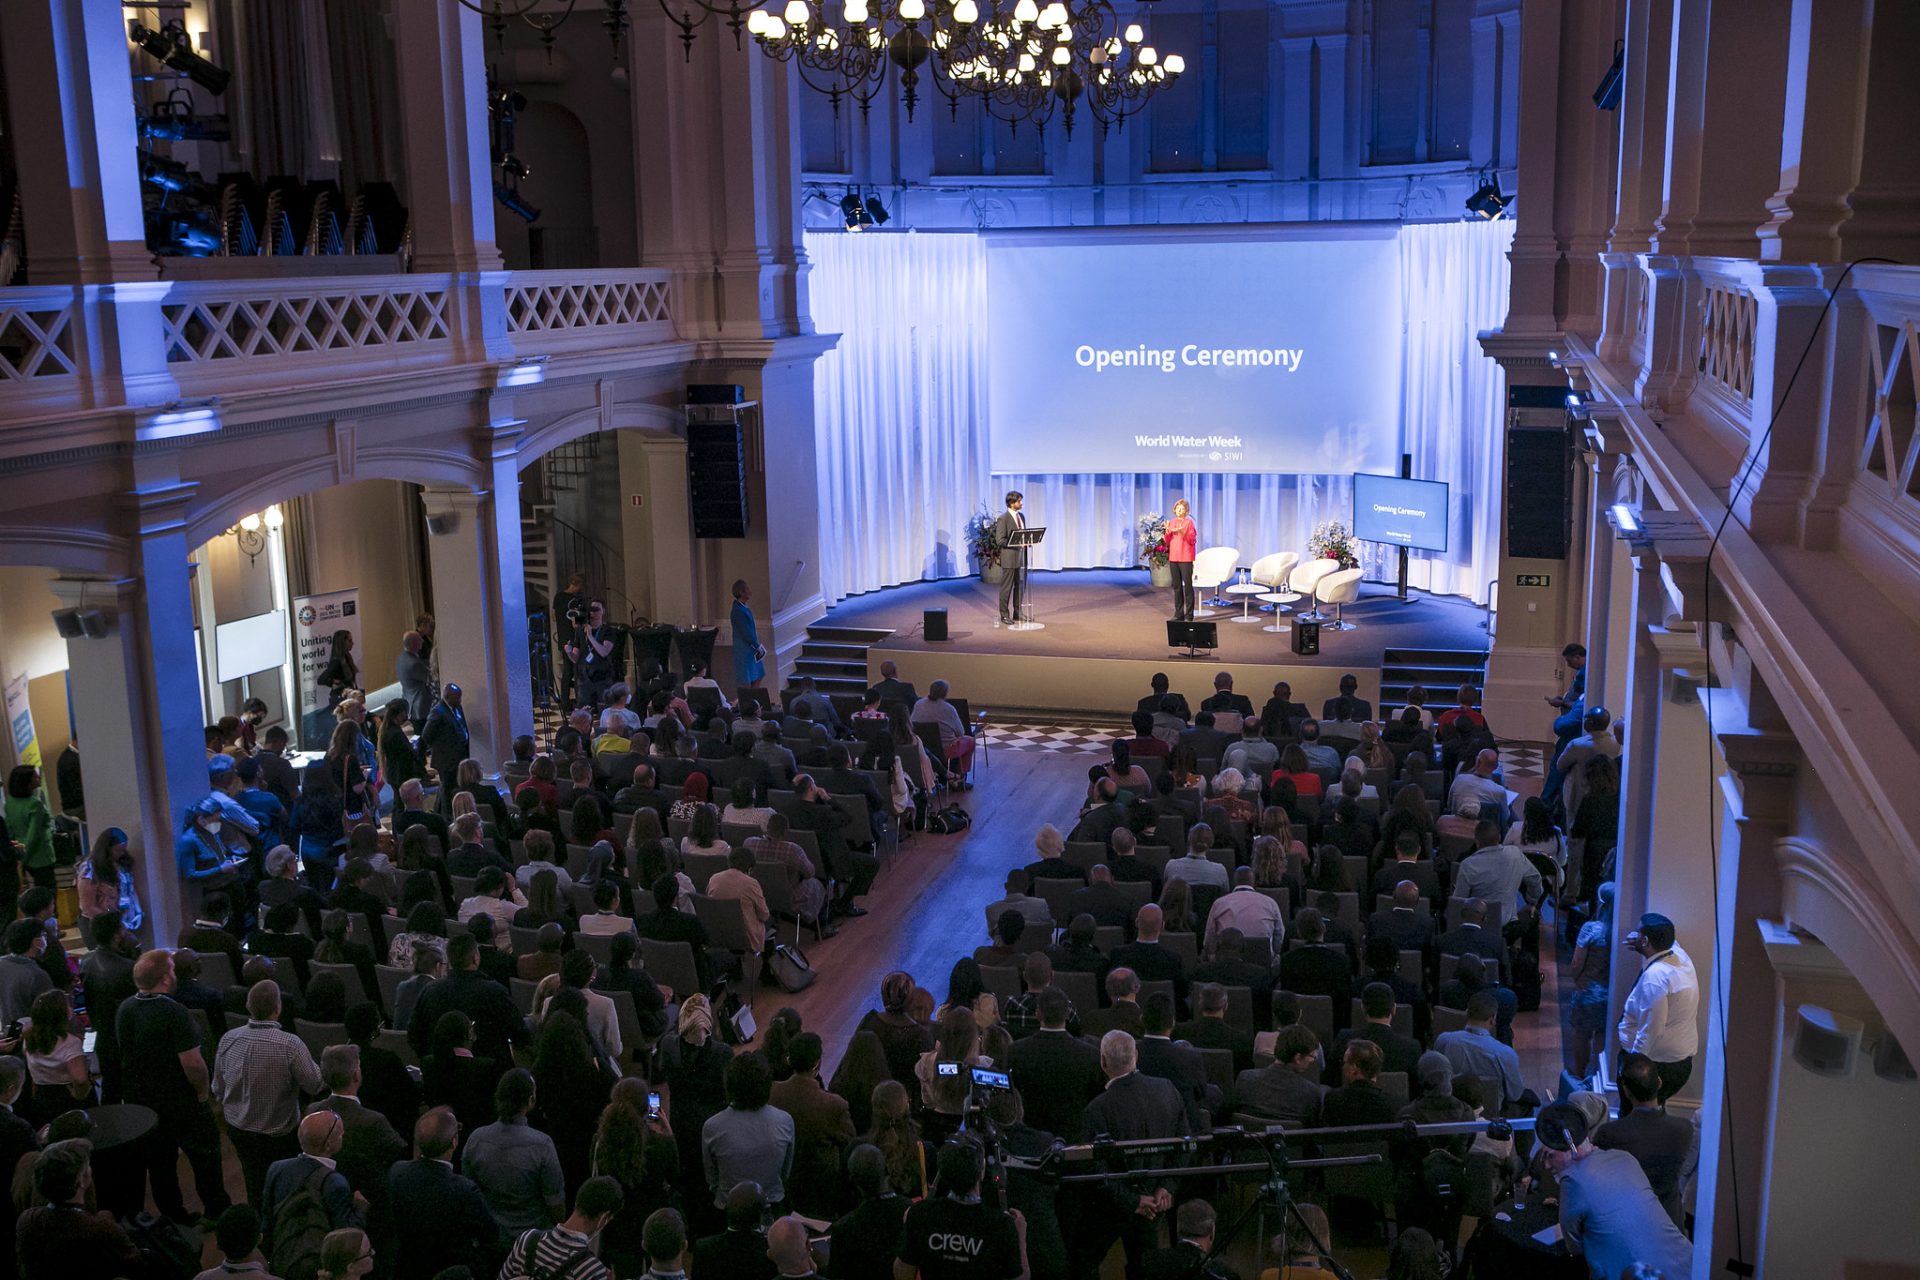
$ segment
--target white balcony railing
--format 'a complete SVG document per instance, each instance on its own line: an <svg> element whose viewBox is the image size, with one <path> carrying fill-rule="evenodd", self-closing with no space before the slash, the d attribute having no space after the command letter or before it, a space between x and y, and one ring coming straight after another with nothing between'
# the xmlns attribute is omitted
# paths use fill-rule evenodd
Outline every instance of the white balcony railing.
<svg viewBox="0 0 1920 1280"><path fill-rule="evenodd" d="M583 355L599 350L629 356L637 348L674 340L671 271L639 269L494 273L477 278L419 274L181 279L127 286L109 298L87 299L78 288L59 286L0 289L0 415L58 417L82 406L107 409L127 402L118 380L170 376L187 396L266 393L299 383L446 368L518 353ZM82 313L89 306L114 312L98 320ZM74 394L81 382L90 384L86 396Z"/></svg>

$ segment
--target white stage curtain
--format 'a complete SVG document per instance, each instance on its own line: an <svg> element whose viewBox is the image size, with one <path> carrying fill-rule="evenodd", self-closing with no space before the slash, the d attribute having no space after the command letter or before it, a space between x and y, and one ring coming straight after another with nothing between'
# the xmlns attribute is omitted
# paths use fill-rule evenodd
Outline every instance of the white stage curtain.
<svg viewBox="0 0 1920 1280"><path fill-rule="evenodd" d="M997 514L1007 488L1024 492L1029 519L1048 528L1036 568L1119 567L1137 563L1133 531L1140 515L1168 512L1178 497L1192 502L1203 545L1236 545L1245 564L1272 551L1301 550L1317 521L1351 516L1351 482L1346 476L1091 473L1036 476L992 475L988 459L985 247L973 233L847 234L809 231L810 287L816 329L842 337L816 368L817 455L823 524L822 585L828 601L909 581L971 574L963 530L970 515L982 509ZM1401 248L1407 327L1405 451L1414 454L1414 475L1453 484L1454 533L1447 556L1417 557L1410 576L1416 586L1482 601L1497 566L1502 386L1499 369L1477 349L1477 331L1498 326L1504 315L1511 223L1404 227ZM1371 577L1391 578L1395 561L1387 548L1366 547L1363 562Z"/></svg>

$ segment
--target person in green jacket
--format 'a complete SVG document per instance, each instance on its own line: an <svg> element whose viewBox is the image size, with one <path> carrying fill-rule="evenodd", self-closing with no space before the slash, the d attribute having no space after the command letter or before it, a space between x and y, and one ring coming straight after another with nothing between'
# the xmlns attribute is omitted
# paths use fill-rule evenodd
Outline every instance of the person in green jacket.
<svg viewBox="0 0 1920 1280"><path fill-rule="evenodd" d="M20 765L12 769L8 776L4 812L6 826L13 839L23 846L22 863L33 883L51 889L55 887L52 815L44 795L40 772L31 765Z"/></svg>

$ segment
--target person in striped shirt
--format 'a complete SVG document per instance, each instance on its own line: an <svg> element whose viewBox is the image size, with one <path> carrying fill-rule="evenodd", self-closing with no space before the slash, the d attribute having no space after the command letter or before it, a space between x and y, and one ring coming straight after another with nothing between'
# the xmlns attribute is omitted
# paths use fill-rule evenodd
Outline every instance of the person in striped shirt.
<svg viewBox="0 0 1920 1280"><path fill-rule="evenodd" d="M538 1274L546 1280L611 1280L612 1272L593 1253L593 1240L623 1205L623 1193L617 1179L598 1175L583 1182L570 1215L554 1228L526 1230L516 1239L498 1280L518 1280Z"/></svg>

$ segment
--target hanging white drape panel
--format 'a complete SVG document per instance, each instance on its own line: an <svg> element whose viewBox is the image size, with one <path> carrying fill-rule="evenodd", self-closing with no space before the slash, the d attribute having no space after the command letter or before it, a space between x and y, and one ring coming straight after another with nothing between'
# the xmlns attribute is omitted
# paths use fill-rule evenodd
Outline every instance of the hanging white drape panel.
<svg viewBox="0 0 1920 1280"><path fill-rule="evenodd" d="M1301 549L1318 520L1351 518L1351 482L1346 476L1091 473L1037 476L992 475L988 459L986 249L973 233L849 234L807 233L815 328L842 338L815 368L817 453L823 527L822 584L828 601L908 581L965 575L978 567L968 560L964 528L976 510L997 514L1007 489L1023 491L1029 520L1049 530L1033 564L1041 569L1135 565L1135 521L1184 497L1193 505L1203 545L1236 545L1245 563L1270 552ZM1510 223L1403 227L1401 251L1406 333L1404 451L1414 454L1414 475L1452 484L1453 534L1447 555L1415 555L1413 585L1482 601L1497 566L1502 382L1497 366L1480 353L1475 336L1504 318ZM1392 552L1363 544L1369 577L1392 576Z"/></svg>

